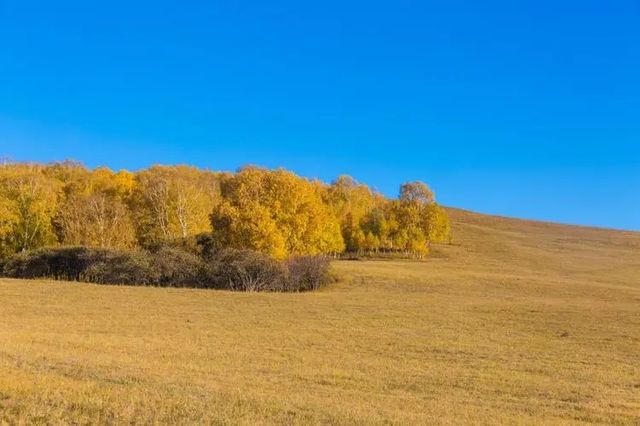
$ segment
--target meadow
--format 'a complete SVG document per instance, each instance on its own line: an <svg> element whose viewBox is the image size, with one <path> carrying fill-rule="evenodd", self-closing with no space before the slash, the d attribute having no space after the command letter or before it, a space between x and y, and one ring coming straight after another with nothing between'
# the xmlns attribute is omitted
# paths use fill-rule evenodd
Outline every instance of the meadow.
<svg viewBox="0 0 640 426"><path fill-rule="evenodd" d="M319 291L299 294L245 293L209 290L114 286L46 281L0 279L0 423L15 424L175 423L254 424L499 424L640 424L640 233L567 226L494 217L451 209L453 244L436 245L427 261L389 260L337 261L332 267L340 280Z"/></svg>

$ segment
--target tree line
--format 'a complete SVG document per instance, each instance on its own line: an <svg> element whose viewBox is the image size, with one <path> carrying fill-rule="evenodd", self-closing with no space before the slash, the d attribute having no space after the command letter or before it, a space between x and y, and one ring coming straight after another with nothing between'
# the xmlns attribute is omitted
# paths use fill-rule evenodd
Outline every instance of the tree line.
<svg viewBox="0 0 640 426"><path fill-rule="evenodd" d="M168 241L206 234L217 247L255 250L280 259L292 256L321 254L395 252L425 255L431 243L450 239L450 226L447 214L435 201L433 193L423 182L411 182L401 185L398 199L390 199L347 176L341 176L330 184L304 178L282 169L272 170L249 166L232 173L210 171L187 166L154 166L137 172L113 171L107 168L89 169L76 162L65 161L51 164L21 163L0 164L0 255L6 256L47 246L81 246L124 250L149 247Z"/></svg>

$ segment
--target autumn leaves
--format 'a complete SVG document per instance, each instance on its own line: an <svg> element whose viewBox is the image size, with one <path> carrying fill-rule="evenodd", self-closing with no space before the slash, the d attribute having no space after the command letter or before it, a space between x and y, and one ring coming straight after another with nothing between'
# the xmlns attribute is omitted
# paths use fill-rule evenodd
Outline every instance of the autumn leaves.
<svg viewBox="0 0 640 426"><path fill-rule="evenodd" d="M330 185L300 177L288 171L246 167L233 174L216 172L185 166L156 166L134 173L126 171L114 172L105 168L89 170L75 162L48 164L4 164L0 166L0 251L6 255L45 246L82 246L125 249L148 246L209 232L218 246L256 250L281 259L294 255L319 254L335 254L345 252L393 252L426 253L431 242L448 240L450 230L447 215L434 201L433 195L427 186L417 181L402 185L399 199L389 199L344 175Z"/></svg>
<svg viewBox="0 0 640 426"><path fill-rule="evenodd" d="M238 248L247 248L267 253L277 258L284 258L292 255L334 253L342 252L345 248L338 220L330 205L322 200L327 188L320 183L306 180L284 170L268 171L264 169L249 167L241 170L233 176L228 176L221 180L221 202L216 205L211 216L212 226L216 237L220 239L222 245Z"/></svg>

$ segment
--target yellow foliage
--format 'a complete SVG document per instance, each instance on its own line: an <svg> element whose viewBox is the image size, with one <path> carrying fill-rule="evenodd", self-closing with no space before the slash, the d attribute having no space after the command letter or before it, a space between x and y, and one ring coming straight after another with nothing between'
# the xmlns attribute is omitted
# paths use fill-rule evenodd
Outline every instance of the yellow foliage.
<svg viewBox="0 0 640 426"><path fill-rule="evenodd" d="M224 244L234 247L259 250L279 258L296 254L311 254L339 252L345 248L340 232L338 220L323 202L315 184L284 170L269 171L264 169L249 167L224 180L221 187L223 200L214 210L211 218L214 234Z"/></svg>
<svg viewBox="0 0 640 426"><path fill-rule="evenodd" d="M341 176L330 185L306 179L287 171L247 167L234 174L223 174L186 166L156 166L134 173L124 170L115 172L105 167L89 170L78 163L67 161L48 165L26 164L0 164L0 255L55 244L124 248L153 245L162 241L192 236L211 231L221 246L255 249L282 258L292 255L372 251L390 251L426 253L431 242L447 241L450 237L450 224L446 212L435 203L432 191L420 181L401 185L399 200L390 200L348 176Z"/></svg>
<svg viewBox="0 0 640 426"><path fill-rule="evenodd" d="M139 172L135 177L135 184L131 200L139 240L144 243L155 242L168 239L183 238L210 230L209 216L218 197L218 187L216 174L191 167L183 166L170 167L166 166L154 166L149 169ZM122 175L119 181L126 182L126 176ZM123 184L124 189L128 186Z"/></svg>
<svg viewBox="0 0 640 426"><path fill-rule="evenodd" d="M427 207L428 237L431 242L446 242L450 240L451 236L451 225L449 217L445 210L437 204L432 204Z"/></svg>
<svg viewBox="0 0 640 426"><path fill-rule="evenodd" d="M52 218L57 206L57 200L60 188L56 181L47 178L43 166L31 164L5 164L0 167L0 196L3 206L0 212L3 217L0 221L1 227L4 231L0 239L2 246L2 251L24 251L55 242L52 224Z"/></svg>

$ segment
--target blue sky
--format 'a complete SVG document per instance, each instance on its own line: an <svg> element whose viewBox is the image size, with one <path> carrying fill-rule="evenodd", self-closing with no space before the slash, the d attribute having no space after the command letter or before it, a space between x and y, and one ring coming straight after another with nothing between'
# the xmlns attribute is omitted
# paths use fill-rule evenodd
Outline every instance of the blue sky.
<svg viewBox="0 0 640 426"><path fill-rule="evenodd" d="M138 169L156 163L183 163L230 171L247 163L291 169L306 176L329 180L345 172L393 197L402 181L421 179L431 184L442 204L497 214L590 225L640 230L640 4L636 1L480 1L306 2L210 1L204 2L116 1L111 2L0 0L0 155L19 160L49 161L72 158L91 166Z"/></svg>

